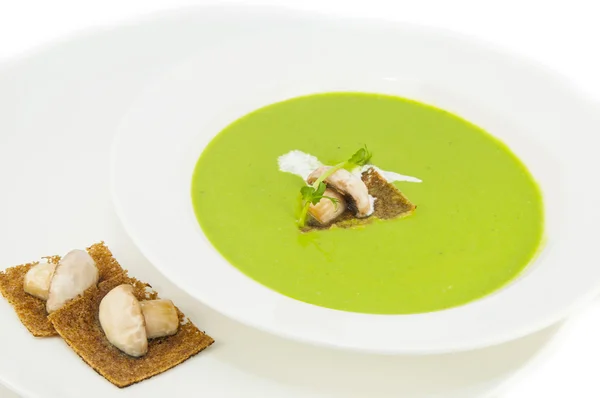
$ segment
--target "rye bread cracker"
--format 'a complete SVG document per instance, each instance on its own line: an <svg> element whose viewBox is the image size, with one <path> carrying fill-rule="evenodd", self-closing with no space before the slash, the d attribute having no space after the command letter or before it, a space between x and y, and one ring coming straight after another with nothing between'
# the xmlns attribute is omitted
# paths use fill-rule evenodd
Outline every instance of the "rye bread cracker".
<svg viewBox="0 0 600 398"><path fill-rule="evenodd" d="M26 293L23 288L24 278L29 269L39 262L33 262L28 264L12 267L0 272L0 292L8 301L13 307L18 317L25 327L29 330L31 334L37 337L49 337L58 335L48 318L46 310L46 302L40 299ZM123 273L122 269L109 250L103 242L99 242L86 249L90 255L95 261L99 270L99 280L101 281L113 278ZM44 258L50 262L57 264L61 256L50 256Z"/></svg>
<svg viewBox="0 0 600 398"><path fill-rule="evenodd" d="M108 341L98 320L99 306L103 297L114 288L122 284L131 284L134 288L134 295L140 300L158 299L157 292L149 291L150 285L148 285L124 274L103 282L88 291L81 297L72 301L62 308L52 313L49 317L55 328L68 345L91 367L98 373L119 388L123 388L152 377L173 368L211 345L214 341L211 337L202 332L177 309L181 326L175 335L149 340L148 353L143 357L135 358L123 353Z"/></svg>

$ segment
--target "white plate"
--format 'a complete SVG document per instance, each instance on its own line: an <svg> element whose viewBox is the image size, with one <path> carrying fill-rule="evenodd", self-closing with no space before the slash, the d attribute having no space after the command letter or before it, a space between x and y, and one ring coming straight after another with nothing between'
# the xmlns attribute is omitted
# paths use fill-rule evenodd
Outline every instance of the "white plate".
<svg viewBox="0 0 600 398"><path fill-rule="evenodd" d="M228 21L218 27L211 24L196 27L194 34L212 39L198 43L185 59L173 63L141 94L122 122L114 144L112 156L112 189L117 211L130 235L147 258L167 277L192 296L227 316L282 336L328 346L383 353L436 353L464 350L501 343L539 330L562 318L575 305L593 296L600 281L600 272L591 234L600 212L585 184L594 179L593 170L599 167L598 157L581 158L580 149L600 127L589 103L559 77L530 62L445 32L383 22L345 20L286 12L257 12L249 14L210 10L211 21ZM353 90L389 93L424 101L463 116L504 140L525 162L541 185L545 196L547 244L541 255L515 283L481 300L454 309L419 315L371 315L336 311L299 302L279 294L255 282L227 263L212 247L197 224L190 201L190 181L195 163L205 145L227 124L261 106L298 95L338 90Z"/></svg>
<svg viewBox="0 0 600 398"><path fill-rule="evenodd" d="M297 344L247 327L226 318L196 301L163 278L139 252L125 234L112 209L109 193L108 165L110 144L119 120L142 89L174 63L182 61L199 45L212 39L198 35L206 25L218 32L235 24L213 19L214 15L204 9L183 11L139 24L129 25L101 32L87 32L74 39L56 44L4 66L0 71L0 180L3 184L0 199L0 268L22 263L50 253L60 253L102 239L106 240L121 263L139 278L150 281L165 296L171 298L198 324L218 340L214 346L170 372L124 390L115 388L83 363L60 339L35 339L25 330L6 301L0 298L0 380L26 398L103 398L122 397L159 398L189 394L214 398L248 396L265 398L366 397L426 397L463 398L480 397L495 390L518 370L525 366L555 333L556 327L505 345L474 352L426 357L393 357L349 353Z"/></svg>

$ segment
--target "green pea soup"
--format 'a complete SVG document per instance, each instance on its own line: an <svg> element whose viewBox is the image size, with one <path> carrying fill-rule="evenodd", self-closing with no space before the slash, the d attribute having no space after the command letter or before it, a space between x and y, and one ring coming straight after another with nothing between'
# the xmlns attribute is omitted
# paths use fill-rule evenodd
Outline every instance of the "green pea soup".
<svg viewBox="0 0 600 398"><path fill-rule="evenodd" d="M542 241L544 219L542 195L538 186L522 162L501 142L478 127L450 113L427 105L393 96L357 93L325 93L295 98L264 107L234 122L217 135L202 153L197 163L192 182L192 201L199 224L215 248L234 266L251 278L280 293L301 301L329 308L354 312L384 314L409 314L435 311L462 305L485 296L503 287L523 271L536 255ZM393 183L417 206L415 213L405 218L375 222L358 228L321 230L304 233L297 228L299 192L304 183L298 176L279 171L277 161L279 156L296 149L314 155L326 164L335 164L345 160L366 143L373 154L372 163L383 169L421 178L422 183L400 182Z"/></svg>

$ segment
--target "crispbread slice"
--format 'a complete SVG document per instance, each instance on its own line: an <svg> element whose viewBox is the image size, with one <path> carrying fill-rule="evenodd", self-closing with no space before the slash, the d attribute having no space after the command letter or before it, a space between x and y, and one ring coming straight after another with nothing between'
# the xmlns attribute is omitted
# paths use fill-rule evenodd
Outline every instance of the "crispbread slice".
<svg viewBox="0 0 600 398"><path fill-rule="evenodd" d="M178 332L172 336L150 340L147 354L139 358L128 356L108 342L98 320L99 306L103 297L115 287L126 283L134 286L134 293L139 300L158 299L157 293L149 290L150 286L126 275L122 275L99 284L97 288L90 289L81 297L52 313L49 317L55 328L71 348L90 366L97 372L119 388L123 388L152 377L173 368L211 345L214 341L211 337L202 332L192 323L185 319L179 308L180 327Z"/></svg>
<svg viewBox="0 0 600 398"><path fill-rule="evenodd" d="M23 289L24 277L31 267L39 263L35 262L10 268L0 273L0 292L9 302L13 307L23 325L36 337L47 337L56 336L57 334L47 316L45 301L32 296L26 293ZM99 280L101 281L113 278L123 273L122 269L109 250L103 242L99 242L86 249L90 255L95 261L99 270ZM51 256L46 258L49 262L58 263L60 256Z"/></svg>

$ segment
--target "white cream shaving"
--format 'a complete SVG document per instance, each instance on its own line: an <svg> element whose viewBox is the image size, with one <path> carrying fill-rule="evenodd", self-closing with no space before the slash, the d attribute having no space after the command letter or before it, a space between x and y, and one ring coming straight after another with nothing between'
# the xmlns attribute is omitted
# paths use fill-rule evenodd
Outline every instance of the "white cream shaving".
<svg viewBox="0 0 600 398"><path fill-rule="evenodd" d="M298 176L305 180L306 180L312 171L324 165L316 157L298 150L293 150L277 158L280 171L290 173ZM352 171L355 175L359 176L364 172L371 168L375 169L387 182L410 182L419 183L423 181L418 178L401 174L391 171L385 171L371 164L360 167L358 167Z"/></svg>
<svg viewBox="0 0 600 398"><path fill-rule="evenodd" d="M311 172L323 165L316 157L298 150L293 150L283 155L278 158L278 163L280 171L289 173L300 176L303 180L307 179Z"/></svg>

